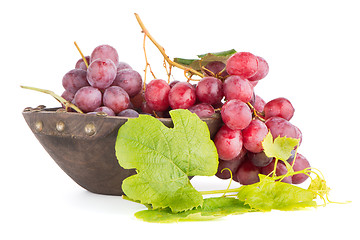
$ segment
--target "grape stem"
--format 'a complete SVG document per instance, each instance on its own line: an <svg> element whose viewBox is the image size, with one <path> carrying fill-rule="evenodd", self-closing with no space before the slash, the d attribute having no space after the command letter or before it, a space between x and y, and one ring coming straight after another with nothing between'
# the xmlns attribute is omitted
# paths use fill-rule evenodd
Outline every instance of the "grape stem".
<svg viewBox="0 0 360 240"><path fill-rule="evenodd" d="M89 67L89 65L85 57L77 44L75 40L74 43L74 44L79 52L87 68Z"/></svg>
<svg viewBox="0 0 360 240"><path fill-rule="evenodd" d="M148 31L137 13L134 13L137 20L141 28L143 33L149 38L158 49L163 56L165 60L169 63L170 66L173 66L184 70L188 72L190 72L194 75L199 75L202 79L204 76L203 74L191 68L184 67L184 66L175 62L171 60L165 52L164 48L152 37Z"/></svg>
<svg viewBox="0 0 360 240"><path fill-rule="evenodd" d="M79 113L83 113L79 108L70 102L66 100L62 97L56 94L52 91L38 88L26 86L21 86L23 85L19 86L22 88L36 91L51 95L53 97L62 104L64 105L66 110L70 107L71 108L75 110L75 111Z"/></svg>

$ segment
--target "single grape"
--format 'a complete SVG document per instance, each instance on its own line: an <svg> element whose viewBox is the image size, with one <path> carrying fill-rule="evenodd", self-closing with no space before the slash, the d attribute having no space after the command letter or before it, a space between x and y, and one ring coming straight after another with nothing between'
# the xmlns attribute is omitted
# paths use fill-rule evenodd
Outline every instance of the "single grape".
<svg viewBox="0 0 360 240"><path fill-rule="evenodd" d="M264 111L264 107L266 103L259 95L255 95L255 100L253 104L252 105L255 109L257 111L261 113Z"/></svg>
<svg viewBox="0 0 360 240"><path fill-rule="evenodd" d="M299 153L297 153L295 162L293 166L293 169L296 173L296 171L300 171L310 167L310 163L308 161L304 156ZM295 184L300 184L304 182L309 176L305 174L301 173L302 174L297 174L292 176L292 183ZM291 161L290 164L291 166L293 163L293 161ZM310 174L310 172L306 172L309 174Z"/></svg>
<svg viewBox="0 0 360 240"><path fill-rule="evenodd" d="M215 112L213 107L212 106L212 105L205 103L200 103L192 106L188 109L189 111L194 113L198 115L198 117L203 118L208 118L212 116Z"/></svg>
<svg viewBox="0 0 360 240"><path fill-rule="evenodd" d="M258 174L260 173L260 169L259 168L255 166L247 159L240 165L236 173L236 178L239 183L243 185L247 185L256 183L260 181Z"/></svg>
<svg viewBox="0 0 360 240"><path fill-rule="evenodd" d="M169 103L171 108L174 109L187 109L196 103L196 94L195 89L190 83L184 82L180 82L176 84L170 89L169 96Z"/></svg>
<svg viewBox="0 0 360 240"><path fill-rule="evenodd" d="M266 156L266 154L262 151L263 152L256 153L248 152L247 154L248 158L253 164L254 165L258 167L264 167L268 165L272 162L273 158L271 157Z"/></svg>
<svg viewBox="0 0 360 240"><path fill-rule="evenodd" d="M258 81L266 77L269 71L269 66L267 62L261 57L257 56L258 62L258 69L255 75L247 79L252 82L253 81Z"/></svg>
<svg viewBox="0 0 360 240"><path fill-rule="evenodd" d="M129 117L134 118L139 117L139 113L136 111L132 109L126 109L122 111L117 115L120 116L125 117Z"/></svg>
<svg viewBox="0 0 360 240"><path fill-rule="evenodd" d="M110 108L105 106L102 106L94 110L94 112L102 112L108 115L109 116L115 116L115 115L114 111Z"/></svg>
<svg viewBox="0 0 360 240"><path fill-rule="evenodd" d="M115 79L117 72L117 70L115 64L109 59L99 59L92 61L87 70L87 79L91 86L102 89L104 89L108 87L112 84Z"/></svg>
<svg viewBox="0 0 360 240"><path fill-rule="evenodd" d="M133 105L133 108L136 109L140 109L142 105L142 104L145 100L144 94L145 94L142 88L141 91L136 95L131 98L130 101Z"/></svg>
<svg viewBox="0 0 360 240"><path fill-rule="evenodd" d="M164 111L168 109L169 105L169 97L170 87L166 81L164 80L158 79L154 79L147 84L145 91L145 95L146 105L153 110L158 111Z"/></svg>
<svg viewBox="0 0 360 240"><path fill-rule="evenodd" d="M102 100L102 95L100 91L96 88L90 86L86 86L81 88L75 93L74 100L75 105L79 108L84 112L92 112L96 109L101 106Z"/></svg>
<svg viewBox="0 0 360 240"><path fill-rule="evenodd" d="M77 62L75 66L76 69L81 69L86 71L87 69L87 67L83 59L81 57ZM90 64L90 56L85 56L85 58L87 62L87 64Z"/></svg>
<svg viewBox="0 0 360 240"><path fill-rule="evenodd" d="M90 57L90 61L92 62L96 60L97 59L110 59L115 65L117 67L119 63L119 57L117 52L115 48L109 45L105 45L100 45L95 48L92 53Z"/></svg>
<svg viewBox="0 0 360 240"><path fill-rule="evenodd" d="M239 100L235 99L232 100L228 101L223 105L223 106L221 110L221 116L224 123L230 128L234 130L241 130L246 128L250 123L252 119L252 114L250 108L243 102Z"/></svg>
<svg viewBox="0 0 360 240"><path fill-rule="evenodd" d="M129 97L133 97L136 95L141 91L143 82L142 83L142 78L140 74L136 71L131 69L123 69L125 70L118 71L115 80L113 81L112 86L118 86L122 88L128 93Z"/></svg>
<svg viewBox="0 0 360 240"><path fill-rule="evenodd" d="M125 69L132 69L132 68L128 63L124 62L119 62L117 66L117 72L118 72Z"/></svg>
<svg viewBox="0 0 360 240"><path fill-rule="evenodd" d="M226 68L227 72L231 75L237 75L243 78L247 79L254 76L257 73L258 69L258 58L254 55L248 52L238 52L234 54L227 60Z"/></svg>
<svg viewBox="0 0 360 240"><path fill-rule="evenodd" d="M224 125L219 129L214 138L214 143L217 149L219 158L223 160L231 160L238 156L241 152L242 148L243 148L242 135L240 130L233 130Z"/></svg>
<svg viewBox="0 0 360 240"><path fill-rule="evenodd" d="M275 172L276 176L280 176L285 175L288 171L284 163L280 160L278 160L278 161ZM271 163L261 169L261 174L272 176L273 176L273 172L275 167L275 158ZM292 178L293 177L289 176L284 178L280 181L287 183L292 183Z"/></svg>
<svg viewBox="0 0 360 240"><path fill-rule="evenodd" d="M253 96L253 88L249 82L248 80L242 78L242 77L233 75L235 76L230 76L224 81L223 86L223 91L226 100L238 99L244 102L249 102Z"/></svg>
<svg viewBox="0 0 360 240"><path fill-rule="evenodd" d="M215 175L219 178L222 179L227 179L231 178L231 174L230 173L228 169L229 169L230 169L234 179L236 177L236 173L238 169L238 168L242 162L243 161L235 160L229 160L227 161L219 159L218 171L217 172ZM227 169L224 168L229 168Z"/></svg>
<svg viewBox="0 0 360 240"><path fill-rule="evenodd" d="M62 84L65 89L66 90L74 94L81 88L87 86L89 86L89 84L87 80L87 73L85 70L79 69L75 69L71 70L65 74L62 80Z"/></svg>
<svg viewBox="0 0 360 240"><path fill-rule="evenodd" d="M204 103L213 104L220 102L223 97L222 82L218 79L214 77L205 77L201 79L197 85L196 90L196 96L199 101Z"/></svg>
<svg viewBox="0 0 360 240"><path fill-rule="evenodd" d="M302 135L300 130L295 126L285 119L283 118L277 117L273 117L268 119L265 123L268 128L270 131L274 139L278 137L278 136L283 137L287 136L285 137L300 139L300 141L299 146L300 144L302 139Z"/></svg>
<svg viewBox="0 0 360 240"><path fill-rule="evenodd" d="M61 97L62 97L69 102L72 102L74 98L75 94L66 90L62 93Z"/></svg>
<svg viewBox="0 0 360 240"><path fill-rule="evenodd" d="M105 106L110 108L114 111L115 115L129 107L130 99L126 91L121 88L122 87L115 86L111 86L104 91L103 102Z"/></svg>
<svg viewBox="0 0 360 240"><path fill-rule="evenodd" d="M268 119L272 117L280 117L285 119L289 121L292 117L294 115L294 111L295 111L291 103L288 99L284 98L277 98L268 102L264 107L265 119Z"/></svg>
<svg viewBox="0 0 360 240"><path fill-rule="evenodd" d="M220 61L214 61L207 63L205 66L204 72L206 76L219 77L225 78L228 74L226 70L226 64Z"/></svg>
<svg viewBox="0 0 360 240"><path fill-rule="evenodd" d="M250 122L249 126L242 130L243 140L244 147L249 151L254 153L258 153L263 151L262 142L263 140L266 136L268 132L268 129L265 123L257 119L255 119Z"/></svg>

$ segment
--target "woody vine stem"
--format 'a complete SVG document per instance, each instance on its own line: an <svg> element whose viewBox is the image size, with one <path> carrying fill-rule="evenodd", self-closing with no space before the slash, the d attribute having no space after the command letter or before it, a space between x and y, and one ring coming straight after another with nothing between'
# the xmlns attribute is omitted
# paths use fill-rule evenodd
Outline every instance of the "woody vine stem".
<svg viewBox="0 0 360 240"><path fill-rule="evenodd" d="M191 74L200 76L202 78L205 76L201 73L191 68L188 68L171 60L165 52L164 48L154 39L146 28L142 21L137 13L134 13L137 20L141 28L143 33L147 36L158 49L163 56L165 60L170 66L175 67L182 69L187 72L190 72Z"/></svg>

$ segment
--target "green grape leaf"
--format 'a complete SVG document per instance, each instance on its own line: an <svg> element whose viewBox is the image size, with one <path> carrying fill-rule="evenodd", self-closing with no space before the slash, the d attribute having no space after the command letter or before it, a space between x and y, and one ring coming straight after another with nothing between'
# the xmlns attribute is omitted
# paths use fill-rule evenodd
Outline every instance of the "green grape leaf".
<svg viewBox="0 0 360 240"><path fill-rule="evenodd" d="M285 161L291 156L291 152L299 143L299 139L284 137L277 137L274 141L272 135L270 131L268 133L262 142L262 145L264 149L265 154L269 157L274 157L281 160Z"/></svg>
<svg viewBox="0 0 360 240"><path fill-rule="evenodd" d="M286 211L297 210L315 206L317 205L315 201L313 201L313 192L290 184L277 181L271 178L264 175L259 174L260 182L253 184L249 185L245 185L241 187L237 195L240 201L243 201L251 207L258 210L263 211L270 211L274 209Z"/></svg>
<svg viewBox="0 0 360 240"><path fill-rule="evenodd" d="M163 209L155 209L139 211L134 215L139 219L141 219L147 222L169 223L173 222L186 221L200 221L211 220L223 217L228 215L235 214L241 214L255 211L247 205L235 198L230 198L219 197L215 198L208 198L204 199L203 206L192 210L177 213L173 213L169 208Z"/></svg>
<svg viewBox="0 0 360 240"><path fill-rule="evenodd" d="M145 204L151 204L154 209L168 207L174 212L178 212L188 210L202 205L203 201L202 195L192 186L188 177L197 175L206 176L211 176L216 173L218 165L218 157L216 148L210 137L209 129L206 124L195 114L187 110L180 109L169 111L174 125L174 128L169 128L155 118L147 115L140 115L138 118L130 119L119 129L115 147L116 155L120 165L126 169L135 169L138 173L123 180L122 188L125 194L130 198Z"/></svg>

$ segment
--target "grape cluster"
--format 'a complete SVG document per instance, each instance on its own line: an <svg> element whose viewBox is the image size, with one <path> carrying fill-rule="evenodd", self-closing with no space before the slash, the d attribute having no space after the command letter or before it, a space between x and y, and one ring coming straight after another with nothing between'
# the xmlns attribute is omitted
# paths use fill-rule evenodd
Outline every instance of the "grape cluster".
<svg viewBox="0 0 360 240"><path fill-rule="evenodd" d="M131 98L141 92L143 83L141 75L128 64L124 62L120 62L118 54L116 49L109 45L100 45L94 49L90 56L85 56L86 62L80 58L75 65L75 69L71 70L65 74L62 80L62 84L65 90L62 95L63 98L71 102L84 112L89 114L93 114L99 112L103 112L110 116L138 116L138 114L132 107Z"/></svg>
<svg viewBox="0 0 360 240"><path fill-rule="evenodd" d="M219 157L219 166L216 176L222 179L228 179L232 175L233 179L244 185L255 183L259 181L258 173L267 175L273 173L275 160L266 156L263 151L262 142L269 130L273 137L283 136L300 139L301 144L302 132L294 125L290 121L294 113L294 109L290 101L285 98L277 98L266 103L261 97L255 94L254 89L258 82L267 76L269 69L268 63L262 58L247 52L238 52L229 57L225 63L221 61L213 61L206 64L203 69L204 77L195 84L179 81L170 82L160 79L153 79L144 86L140 74L124 62L119 62L119 57L116 49L108 45L100 45L94 49L91 55L86 57L88 67L81 58L76 64L74 69L65 74L62 82L65 89L62 97L73 103L85 113L92 114L99 112L103 112L110 116L136 117L140 114L149 114L159 117L169 117L170 109L187 109L202 118L212 117L219 110L223 124L213 138ZM297 153L293 168L295 172L310 167L309 163L303 155ZM309 177L305 174L298 174L291 177L285 177L282 181L299 185ZM286 174L287 170L285 164L279 161L274 172L277 176ZM292 155L287 161L293 165L295 148ZM223 170L229 168L232 173Z"/></svg>

